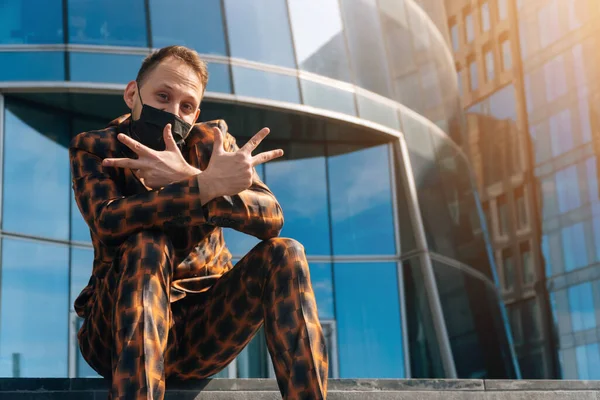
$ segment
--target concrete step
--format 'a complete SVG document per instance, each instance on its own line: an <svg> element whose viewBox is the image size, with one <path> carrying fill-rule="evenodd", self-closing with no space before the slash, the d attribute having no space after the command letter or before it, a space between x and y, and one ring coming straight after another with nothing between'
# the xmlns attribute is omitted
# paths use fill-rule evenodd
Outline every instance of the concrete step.
<svg viewBox="0 0 600 400"><path fill-rule="evenodd" d="M457 400L461 399L474 400L600 400L600 381L528 381L474 380L421 380L415 379L397 380L375 379L344 379L330 381L328 399L333 400ZM105 400L107 396L108 381L101 379L0 378L0 400ZM166 400L281 400L275 380L257 379L214 379L189 382L168 382Z"/></svg>

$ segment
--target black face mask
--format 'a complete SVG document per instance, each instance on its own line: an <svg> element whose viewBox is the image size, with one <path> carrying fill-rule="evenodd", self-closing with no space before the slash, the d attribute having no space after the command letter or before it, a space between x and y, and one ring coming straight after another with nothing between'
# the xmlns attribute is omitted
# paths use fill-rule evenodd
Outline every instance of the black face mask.
<svg viewBox="0 0 600 400"><path fill-rule="evenodd" d="M184 141L191 129L191 125L186 122L176 115L163 110L158 109L143 103L138 85L138 95L143 106L139 120L132 120L130 127L130 136L144 145L152 149L159 151L165 150L165 146L163 134L164 129L167 124L171 124L172 132L175 141L180 148L184 143Z"/></svg>

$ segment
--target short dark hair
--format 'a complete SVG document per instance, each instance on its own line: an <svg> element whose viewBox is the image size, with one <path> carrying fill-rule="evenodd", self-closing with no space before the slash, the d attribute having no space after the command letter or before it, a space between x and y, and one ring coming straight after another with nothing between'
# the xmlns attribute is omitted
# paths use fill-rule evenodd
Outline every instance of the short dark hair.
<svg viewBox="0 0 600 400"><path fill-rule="evenodd" d="M208 72L206 63L202 60L197 52L184 46L174 45L156 50L145 58L139 70L135 81L141 86L146 78L163 60L170 57L174 57L182 61L193 69L199 76L202 86L202 94L204 94L208 80Z"/></svg>

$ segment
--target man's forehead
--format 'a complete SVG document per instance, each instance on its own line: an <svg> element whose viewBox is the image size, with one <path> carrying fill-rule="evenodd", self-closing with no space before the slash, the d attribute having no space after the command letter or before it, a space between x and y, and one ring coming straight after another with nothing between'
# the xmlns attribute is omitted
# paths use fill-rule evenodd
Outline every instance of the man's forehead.
<svg viewBox="0 0 600 400"><path fill-rule="evenodd" d="M199 75L188 65L181 61L173 59L166 59L158 65L149 77L154 84L153 86L171 90L176 90L185 92L198 97L198 93L202 91L202 86Z"/></svg>

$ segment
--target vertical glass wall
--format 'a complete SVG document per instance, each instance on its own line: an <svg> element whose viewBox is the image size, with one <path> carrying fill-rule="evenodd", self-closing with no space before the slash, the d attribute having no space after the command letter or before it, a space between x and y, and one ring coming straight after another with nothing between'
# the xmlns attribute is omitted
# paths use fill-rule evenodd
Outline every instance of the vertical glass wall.
<svg viewBox="0 0 600 400"><path fill-rule="evenodd" d="M598 347L600 340L596 332L597 291L599 230L595 221L599 219L597 151L593 144L594 128L598 120L597 98L598 62L595 51L600 38L593 26L600 14L600 6L597 2L577 1L536 0L521 3L518 10L519 28L529 129L532 142L543 237L541 244L557 342L560 376L567 379L597 379L597 370L600 365Z"/></svg>

